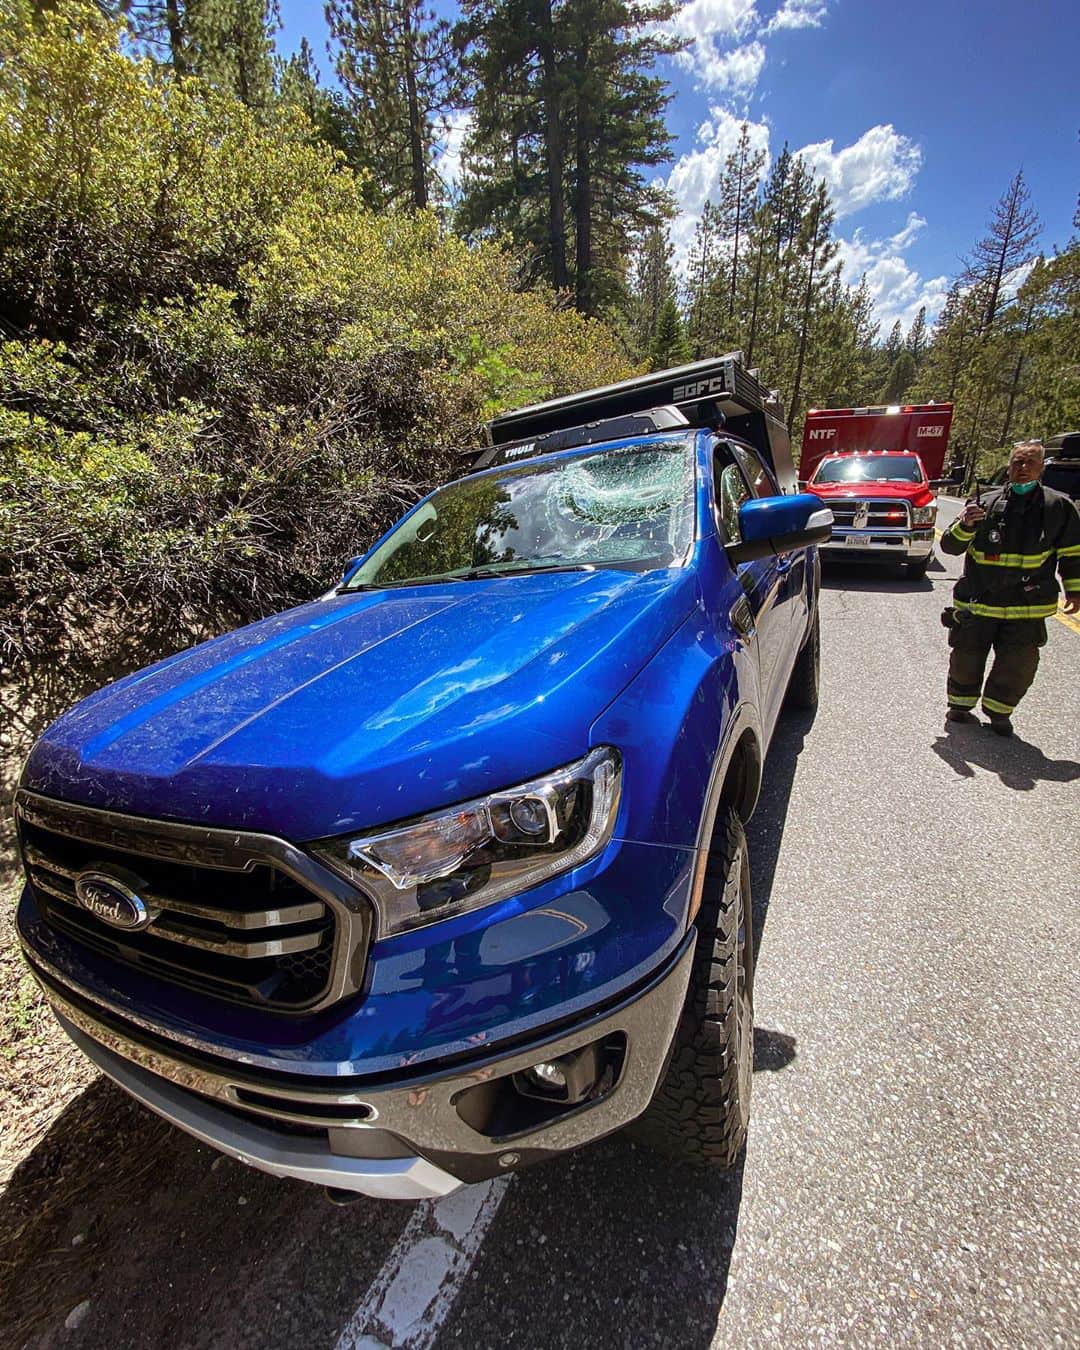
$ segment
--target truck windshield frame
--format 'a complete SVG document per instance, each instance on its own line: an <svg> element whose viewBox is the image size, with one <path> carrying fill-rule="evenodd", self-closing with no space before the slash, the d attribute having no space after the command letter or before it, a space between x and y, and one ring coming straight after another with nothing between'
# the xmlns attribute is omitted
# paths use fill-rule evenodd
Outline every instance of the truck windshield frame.
<svg viewBox="0 0 1080 1350"><path fill-rule="evenodd" d="M696 535L696 453L693 433L605 448L589 447L578 453L525 462L457 480L436 491L401 520L339 589L339 593L552 571L613 569L641 571L685 566Z"/></svg>
<svg viewBox="0 0 1080 1350"><path fill-rule="evenodd" d="M814 484L834 484L886 482L897 482L920 484L926 481L918 458L913 455L855 455L823 460L810 481Z"/></svg>

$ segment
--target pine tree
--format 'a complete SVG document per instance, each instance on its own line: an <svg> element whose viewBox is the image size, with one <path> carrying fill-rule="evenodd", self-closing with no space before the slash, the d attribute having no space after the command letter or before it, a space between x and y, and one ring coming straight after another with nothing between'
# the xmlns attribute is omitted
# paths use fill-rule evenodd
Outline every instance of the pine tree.
<svg viewBox="0 0 1080 1350"><path fill-rule="evenodd" d="M883 401L888 404L899 403L915 378L916 372L915 359L910 350L904 349L898 355L891 368L881 395Z"/></svg>
<svg viewBox="0 0 1080 1350"><path fill-rule="evenodd" d="M783 175L780 189L766 194L766 199L774 202L773 209L776 214L776 250L777 284L770 320L772 341L779 341L783 332L798 324L798 285L806 243L805 225L814 191L813 181L801 158L789 157L790 162Z"/></svg>
<svg viewBox="0 0 1080 1350"><path fill-rule="evenodd" d="M1030 197L1020 170L1015 176L1005 194L1000 198L988 227L988 233L975 244L970 258L966 259L962 276L964 283L975 288L982 301L980 331L984 332L993 326L1001 302L1002 288L1009 277L1032 262L1036 254L1036 242L1042 229L1038 215L1030 205Z"/></svg>
<svg viewBox="0 0 1080 1350"><path fill-rule="evenodd" d="M740 248L745 245L745 236L756 202L765 155L763 150L751 151L748 124L743 122L737 144L727 158L721 186L719 204L720 226L724 237L730 241L731 255L730 279L728 285L727 312L730 320L734 318L736 302Z"/></svg>
<svg viewBox="0 0 1080 1350"><path fill-rule="evenodd" d="M673 139L663 116L672 97L665 80L650 73L658 57L675 51L682 44L664 35L662 29L677 7L673 0L566 0L566 32L570 50L568 66L573 93L573 144L571 193L574 205L576 307L585 314L597 314L611 307L623 286L622 267L632 232L655 221L664 207L664 197L649 187L641 167L653 167L669 159Z"/></svg>
<svg viewBox="0 0 1080 1350"><path fill-rule="evenodd" d="M326 15L332 38L337 75L346 92L349 109L374 170L376 181L388 205L404 204L419 210L427 207L431 196L432 162L435 123L453 101L455 65L448 22L438 19L417 0L326 0Z"/></svg>
<svg viewBox="0 0 1080 1350"><path fill-rule="evenodd" d="M675 300L677 285L672 263L674 249L671 243L666 223L661 222L652 226L636 240L633 257L631 300L629 316L637 350L642 355L650 350L659 325L660 314L668 300Z"/></svg>
<svg viewBox="0 0 1080 1350"><path fill-rule="evenodd" d="M834 213L825 184L820 182L815 191L800 235L801 251L805 259L805 279L800 319L797 365L787 419L790 427L799 411L806 352L809 339L815 301L828 283L831 265L837 251L837 245L831 235Z"/></svg>
<svg viewBox="0 0 1080 1350"><path fill-rule="evenodd" d="M650 73L657 57L683 45L663 34L661 27L674 12L674 0L562 0L464 0L465 19L458 30L475 99L473 131L466 146L469 178L458 220L468 234L498 225L534 256L525 273L545 275L559 290L572 283L577 307L586 314L606 312L623 299L626 283L626 261L633 235L659 220L668 211L666 196L649 185L642 170L669 159L671 139L663 115L670 98L666 82Z"/></svg>
<svg viewBox="0 0 1080 1350"><path fill-rule="evenodd" d="M355 122L340 91L322 86L312 50L306 38L302 38L299 50L287 59L277 58L275 81L278 99L281 104L298 108L312 124L318 137L338 150L352 169L367 171L360 180L373 209L381 205L382 197L375 184L374 171L366 147L359 138Z"/></svg>
<svg viewBox="0 0 1080 1350"><path fill-rule="evenodd" d="M99 0L103 8L128 22L136 48L172 70L179 76L195 75L232 94L254 109L265 110L271 105L274 93L273 33L281 26L277 0Z"/></svg>
<svg viewBox="0 0 1080 1350"><path fill-rule="evenodd" d="M708 326L706 310L709 287L716 255L719 234L717 209L707 199L697 224L687 262L687 296L690 315L689 332L694 358L700 358L704 352L705 334Z"/></svg>
<svg viewBox="0 0 1080 1350"><path fill-rule="evenodd" d="M902 324L899 318L894 324L886 341L883 352L889 370L898 357L904 346L904 338Z"/></svg>
<svg viewBox="0 0 1080 1350"><path fill-rule="evenodd" d="M1080 239L1074 238L1068 246L1036 266L1018 294L1018 306L1031 310L1032 320L1024 342L1023 384L1019 390L1017 417L1028 432L1045 436L1080 426L1080 319ZM1073 223L1080 229L1080 218Z"/></svg>
<svg viewBox="0 0 1080 1350"><path fill-rule="evenodd" d="M557 33L554 0L463 0L463 17L454 34L472 107L472 128L464 146L465 180L456 218L457 229L467 237L509 234L521 258L521 282L527 285L542 277L560 292L569 289L565 169L569 82Z"/></svg>
<svg viewBox="0 0 1080 1350"><path fill-rule="evenodd" d="M748 233L748 253L752 260L748 278L748 314L745 350L748 367L753 367L762 301L762 286L765 279L768 253L773 237L773 223L771 211L767 203L762 201L751 216Z"/></svg>
<svg viewBox="0 0 1080 1350"><path fill-rule="evenodd" d="M910 353L917 369L922 360L926 346L926 305L919 309L908 333L905 343L906 350Z"/></svg>
<svg viewBox="0 0 1080 1350"><path fill-rule="evenodd" d="M786 141L772 169L764 189L764 202L770 213L772 224L773 259L778 261L784 241L784 228L787 211L787 198L788 188L795 163Z"/></svg>
<svg viewBox="0 0 1080 1350"><path fill-rule="evenodd" d="M948 292L941 312L932 332L921 364L917 385L919 398L954 401L960 376L969 356L969 349L976 319L974 296L955 281Z"/></svg>
<svg viewBox="0 0 1080 1350"><path fill-rule="evenodd" d="M674 297L669 295L661 309L655 334L650 351L651 369L660 370L684 363L690 359L690 348L683 322L679 314Z"/></svg>
<svg viewBox="0 0 1080 1350"><path fill-rule="evenodd" d="M188 5L193 71L218 87L234 94L250 108L268 109L273 97L273 32L281 25L276 0L199 0Z"/></svg>

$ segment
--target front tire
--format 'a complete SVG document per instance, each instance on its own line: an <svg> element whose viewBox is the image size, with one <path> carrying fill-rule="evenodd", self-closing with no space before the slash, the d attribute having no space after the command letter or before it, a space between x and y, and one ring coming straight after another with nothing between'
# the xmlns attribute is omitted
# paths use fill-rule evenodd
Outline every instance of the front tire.
<svg viewBox="0 0 1080 1350"><path fill-rule="evenodd" d="M739 1159L747 1134L753 1066L752 919L748 850L743 825L733 808L723 808L713 835L701 907L695 921L698 935L688 992L667 1068L644 1115L631 1128L636 1137L647 1145L676 1158L721 1169L731 1168Z"/></svg>
<svg viewBox="0 0 1080 1350"><path fill-rule="evenodd" d="M931 560L929 554L926 558L912 562L905 563L905 573L908 578L913 579L921 579L925 577Z"/></svg>

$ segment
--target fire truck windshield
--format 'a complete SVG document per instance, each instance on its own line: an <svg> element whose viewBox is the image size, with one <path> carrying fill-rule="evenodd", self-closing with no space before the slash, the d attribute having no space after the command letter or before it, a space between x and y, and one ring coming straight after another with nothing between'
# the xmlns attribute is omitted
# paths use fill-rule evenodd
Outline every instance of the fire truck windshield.
<svg viewBox="0 0 1080 1350"><path fill-rule="evenodd" d="M816 484L823 483L853 483L871 481L923 482L923 475L919 461L913 456L888 455L884 456L854 456L828 460L822 463L811 481Z"/></svg>

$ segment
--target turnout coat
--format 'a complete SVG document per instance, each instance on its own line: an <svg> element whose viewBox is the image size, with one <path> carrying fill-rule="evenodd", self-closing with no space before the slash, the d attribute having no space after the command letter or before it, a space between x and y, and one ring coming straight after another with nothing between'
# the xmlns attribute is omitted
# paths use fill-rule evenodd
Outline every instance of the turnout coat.
<svg viewBox="0 0 1080 1350"><path fill-rule="evenodd" d="M972 529L964 528L959 517L941 537L942 552L965 556L963 573L954 589L954 609L984 618L1004 620L1034 620L1047 618L1057 610L1059 589L1055 572L1059 570L1066 595L1080 595L1080 515L1071 499L1038 483L1030 493L1016 494L1007 485L987 491L981 502L988 515Z"/></svg>

